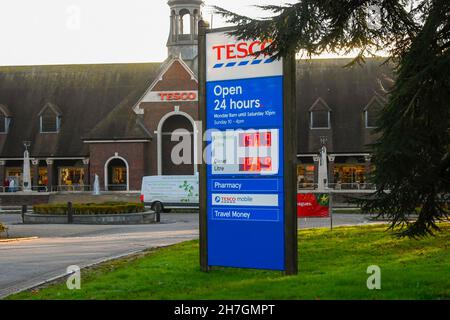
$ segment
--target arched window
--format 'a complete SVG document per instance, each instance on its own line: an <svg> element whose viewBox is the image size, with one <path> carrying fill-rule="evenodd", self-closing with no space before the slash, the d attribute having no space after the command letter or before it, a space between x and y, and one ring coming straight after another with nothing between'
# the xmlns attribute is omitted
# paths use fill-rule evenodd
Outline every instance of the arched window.
<svg viewBox="0 0 450 320"><path fill-rule="evenodd" d="M192 124L188 118L183 115L177 115L175 114L166 119L163 124L161 129L162 151L162 175L191 175L195 172L194 155L194 130Z"/></svg>
<svg viewBox="0 0 450 320"><path fill-rule="evenodd" d="M110 191L129 191L129 167L128 163L125 158L115 155L107 160L105 164L104 172L105 190Z"/></svg>
<svg viewBox="0 0 450 320"><path fill-rule="evenodd" d="M157 134L158 162L158 175L191 175L197 172L197 159L200 159L198 143L198 131L194 120L189 114L179 111L173 111L162 117L158 125Z"/></svg>
<svg viewBox="0 0 450 320"><path fill-rule="evenodd" d="M180 30L180 34L188 35L191 34L191 16L189 11L185 9L184 9L179 12L180 17L180 24L181 22Z"/></svg>
<svg viewBox="0 0 450 320"><path fill-rule="evenodd" d="M329 129L331 126L331 109L328 105L322 98L318 98L309 110L310 114L310 129Z"/></svg>
<svg viewBox="0 0 450 320"><path fill-rule="evenodd" d="M9 132L10 125L12 117L10 112L8 108L4 105L0 105L0 134L5 134Z"/></svg>
<svg viewBox="0 0 450 320"><path fill-rule="evenodd" d="M60 129L61 123L61 112L57 106L53 104L48 103L44 107L39 114L40 124L40 133L58 133Z"/></svg>

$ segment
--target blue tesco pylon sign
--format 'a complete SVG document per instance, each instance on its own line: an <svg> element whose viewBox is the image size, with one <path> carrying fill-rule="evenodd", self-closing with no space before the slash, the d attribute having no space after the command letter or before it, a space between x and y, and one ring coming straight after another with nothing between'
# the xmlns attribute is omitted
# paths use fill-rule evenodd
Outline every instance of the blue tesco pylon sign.
<svg viewBox="0 0 450 320"><path fill-rule="evenodd" d="M205 183L206 187L205 204L202 208L206 217L204 232L206 232L205 253L208 267L216 266L286 270L286 244L284 143L285 139L284 122L285 117L283 60L261 55L257 56L251 55L265 48L270 43L259 41L240 41L223 31L215 32L206 32L205 44L205 114L207 138Z"/></svg>

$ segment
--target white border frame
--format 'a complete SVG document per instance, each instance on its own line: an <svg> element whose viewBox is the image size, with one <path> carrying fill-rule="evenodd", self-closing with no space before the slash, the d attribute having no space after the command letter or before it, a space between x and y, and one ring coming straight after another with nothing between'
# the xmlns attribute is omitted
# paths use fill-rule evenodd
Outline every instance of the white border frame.
<svg viewBox="0 0 450 320"><path fill-rule="evenodd" d="M369 126L368 121L368 111L370 110L365 110L364 112L365 124L365 128L368 129L375 129L379 127L376 126Z"/></svg>

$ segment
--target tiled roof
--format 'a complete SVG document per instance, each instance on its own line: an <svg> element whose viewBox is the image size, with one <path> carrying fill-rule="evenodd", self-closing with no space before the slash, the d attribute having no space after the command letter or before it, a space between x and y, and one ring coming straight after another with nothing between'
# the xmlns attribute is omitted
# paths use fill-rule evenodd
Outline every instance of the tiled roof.
<svg viewBox="0 0 450 320"><path fill-rule="evenodd" d="M12 117L12 122L9 133L0 135L0 158L22 157L23 153L23 140L31 141L31 157L67 157L88 155L88 149L81 139L86 136L93 130L93 135L99 131L98 123L105 119L119 119L122 121L109 121L110 126L104 125L113 136L122 138L147 136L146 132L142 130L131 110L135 97L139 97L154 79L160 67L160 63L134 64L74 65L6 67L0 67L0 105L6 106ZM51 133L47 134L39 133L39 113L48 104L56 108L61 115L61 128L59 134Z"/></svg>
<svg viewBox="0 0 450 320"><path fill-rule="evenodd" d="M297 99L298 137L298 154L305 154L317 153L321 146L320 138L326 136L329 153L362 153L368 151L367 145L375 141L371 129L365 127L364 114L365 109L375 95L378 101L382 101L385 90L393 85L393 65L383 64L384 59L367 59L364 65L345 68L343 67L351 61L347 59L316 59L297 61ZM327 129L310 129L310 109L313 105L332 110L331 119L331 127ZM325 102L327 107L323 107Z"/></svg>

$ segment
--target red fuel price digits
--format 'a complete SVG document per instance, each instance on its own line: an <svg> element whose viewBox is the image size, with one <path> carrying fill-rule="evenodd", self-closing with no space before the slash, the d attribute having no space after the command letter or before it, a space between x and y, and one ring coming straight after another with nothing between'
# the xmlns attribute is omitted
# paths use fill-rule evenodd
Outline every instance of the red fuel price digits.
<svg viewBox="0 0 450 320"><path fill-rule="evenodd" d="M270 147L272 144L272 136L271 132L257 132L255 133L241 133L239 136L240 146L243 147Z"/></svg>
<svg viewBox="0 0 450 320"><path fill-rule="evenodd" d="M271 157L244 157L246 158L241 158L240 165L240 171L243 172L255 172L268 171L272 170L272 161Z"/></svg>

